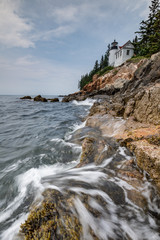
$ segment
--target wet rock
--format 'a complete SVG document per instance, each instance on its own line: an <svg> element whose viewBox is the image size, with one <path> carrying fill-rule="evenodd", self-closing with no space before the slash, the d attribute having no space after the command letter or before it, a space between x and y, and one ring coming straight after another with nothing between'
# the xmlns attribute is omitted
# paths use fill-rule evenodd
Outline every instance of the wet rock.
<svg viewBox="0 0 160 240"><path fill-rule="evenodd" d="M96 153L95 148L96 138L86 137L83 142L82 145L82 152L80 160L80 164L77 166L80 167L89 163L90 163L94 162L95 154Z"/></svg>
<svg viewBox="0 0 160 240"><path fill-rule="evenodd" d="M112 137L124 132L126 128L125 123L126 121L119 118L115 118L110 114L103 115L99 114L97 114L90 117L91 116L89 116L86 121L86 126L94 128L99 128L99 129L101 132L103 137Z"/></svg>
<svg viewBox="0 0 160 240"><path fill-rule="evenodd" d="M82 145L82 152L80 160L80 162L77 166L77 167L81 167L89 163L93 163L97 164L97 165L102 163L104 159L106 159L112 156L115 152L115 148L111 146L111 145L107 143L107 139L100 137L96 136L98 137L86 137L83 142Z"/></svg>
<svg viewBox="0 0 160 240"><path fill-rule="evenodd" d="M51 101L49 102L59 102L59 99L58 98L55 98L51 99L47 99Z"/></svg>
<svg viewBox="0 0 160 240"><path fill-rule="evenodd" d="M105 114L109 111L108 110L107 106L100 104L102 103L97 102L95 103L94 103L90 110L89 116L93 116L93 115L101 113L99 114L103 115Z"/></svg>
<svg viewBox="0 0 160 240"><path fill-rule="evenodd" d="M147 136L146 139L149 143L155 145L160 146L160 132L159 134L151 135Z"/></svg>
<svg viewBox="0 0 160 240"><path fill-rule="evenodd" d="M121 115L122 117L125 110L124 107L125 106L121 103L117 103L119 102L112 104L112 112L113 110L116 114L116 116L120 117Z"/></svg>
<svg viewBox="0 0 160 240"><path fill-rule="evenodd" d="M104 184L99 187L103 190L102 191L106 192L113 201L115 204L122 205L120 204L125 204L125 195L123 189L115 183L110 181L105 181L102 183Z"/></svg>
<svg viewBox="0 0 160 240"><path fill-rule="evenodd" d="M159 123L160 125L160 84L155 84L155 85L147 89L146 90L144 94L140 100L136 101L134 112L133 114L136 120L140 122L146 122L158 125Z"/></svg>
<svg viewBox="0 0 160 240"><path fill-rule="evenodd" d="M131 99L131 100L128 101L126 107L125 106L124 116L125 120L127 118L132 114L133 114L135 105L135 101Z"/></svg>
<svg viewBox="0 0 160 240"><path fill-rule="evenodd" d="M39 95L35 97L34 100L34 101L47 102L47 99L42 97L40 96L42 95Z"/></svg>
<svg viewBox="0 0 160 240"><path fill-rule="evenodd" d="M78 101L82 101L86 99L88 97L87 93L84 92L84 91L80 91L72 94L70 94L66 96L62 99L62 102L69 102L74 100Z"/></svg>
<svg viewBox="0 0 160 240"><path fill-rule="evenodd" d="M146 198L138 191L133 189L131 190L127 190L127 196L132 202L138 206L143 209L147 208L147 202Z"/></svg>
<svg viewBox="0 0 160 240"><path fill-rule="evenodd" d="M23 96L25 97L21 97L20 99L25 100L26 99L31 100L32 99L31 96Z"/></svg>
<svg viewBox="0 0 160 240"><path fill-rule="evenodd" d="M82 128L75 131L72 136L70 140L72 142L77 144L82 145L83 140L87 137L92 138L97 138L98 136L98 139L101 135L101 132L97 129L86 126Z"/></svg>
<svg viewBox="0 0 160 240"><path fill-rule="evenodd" d="M160 170L160 147L149 143L145 140L138 140L140 141L135 141L128 144L128 146L130 149L130 150L134 152L136 156L137 165L142 169L146 171L155 182L159 188L160 186L160 180L159 176Z"/></svg>

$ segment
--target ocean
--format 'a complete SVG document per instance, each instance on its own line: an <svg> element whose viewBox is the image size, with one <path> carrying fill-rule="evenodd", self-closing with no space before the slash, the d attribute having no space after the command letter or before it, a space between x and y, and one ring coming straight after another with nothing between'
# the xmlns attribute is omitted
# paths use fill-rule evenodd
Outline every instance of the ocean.
<svg viewBox="0 0 160 240"><path fill-rule="evenodd" d="M97 237L102 240L112 239L117 240L123 239L130 240L142 240L149 239L156 240L160 239L159 221L160 213L159 207L160 203L155 187L145 174L141 183L135 186L118 175L117 172L122 166L126 160L130 160L134 158L124 147L116 146L114 155L106 159L99 165L91 164L78 168L74 167L79 163L82 149L80 142L88 134L84 120L88 113L94 101L90 99L80 102L75 101L67 103L59 102L51 103L35 102L31 100L20 100L20 96L0 96L0 240L12 240L19 239L18 234L21 224L25 222L29 213L31 206L37 204L43 200L42 195L45 189L51 188L63 192L70 190L76 194L75 206L78 216L83 227L83 235L80 237L87 240L94 239L89 229L92 229ZM90 202L91 206L100 212L100 217L95 217L89 212L81 200L81 193L90 195L91 200ZM123 191L124 197L124 202L117 203L107 190L112 186ZM140 204L135 203L129 196L130 192L141 195ZM105 207L99 204L96 200L95 195L101 196L105 203ZM115 168L112 161L119 161ZM104 180L108 182L104 189ZM49 98L52 96L45 96Z"/></svg>

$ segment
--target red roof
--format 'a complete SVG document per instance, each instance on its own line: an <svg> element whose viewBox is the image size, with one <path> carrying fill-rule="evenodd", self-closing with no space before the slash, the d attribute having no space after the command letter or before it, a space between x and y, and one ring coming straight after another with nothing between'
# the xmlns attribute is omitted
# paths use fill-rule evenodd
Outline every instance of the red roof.
<svg viewBox="0 0 160 240"><path fill-rule="evenodd" d="M119 48L122 48L127 44L132 42L130 40L128 41L122 46Z"/></svg>

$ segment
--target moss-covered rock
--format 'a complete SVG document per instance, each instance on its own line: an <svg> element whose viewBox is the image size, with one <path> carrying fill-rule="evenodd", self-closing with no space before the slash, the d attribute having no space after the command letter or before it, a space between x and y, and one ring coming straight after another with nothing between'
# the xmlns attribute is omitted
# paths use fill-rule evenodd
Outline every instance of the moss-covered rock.
<svg viewBox="0 0 160 240"><path fill-rule="evenodd" d="M80 239L81 231L82 233L82 228L80 223L77 217L72 212L69 205L72 205L72 195L65 195L65 197L59 192L55 190L48 189L43 194L45 198L41 205L37 207L32 210L24 224L21 225L21 231L25 236L25 240L37 239L38 240L52 240L50 239L59 240L63 239L68 240L76 240Z"/></svg>

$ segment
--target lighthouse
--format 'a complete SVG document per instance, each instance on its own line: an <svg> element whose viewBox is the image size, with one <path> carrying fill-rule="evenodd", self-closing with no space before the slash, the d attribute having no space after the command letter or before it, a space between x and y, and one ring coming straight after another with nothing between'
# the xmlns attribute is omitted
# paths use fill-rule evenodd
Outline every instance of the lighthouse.
<svg viewBox="0 0 160 240"><path fill-rule="evenodd" d="M114 42L111 43L111 47L109 55L109 64L110 66L114 66L115 60L115 55L118 50L118 41L117 43L115 39Z"/></svg>
<svg viewBox="0 0 160 240"><path fill-rule="evenodd" d="M119 66L125 62L129 59L134 55L134 47L131 41L130 40L127 42L122 46L118 46L118 41L117 43L115 39L111 44L111 48L109 54L109 65L115 67Z"/></svg>

